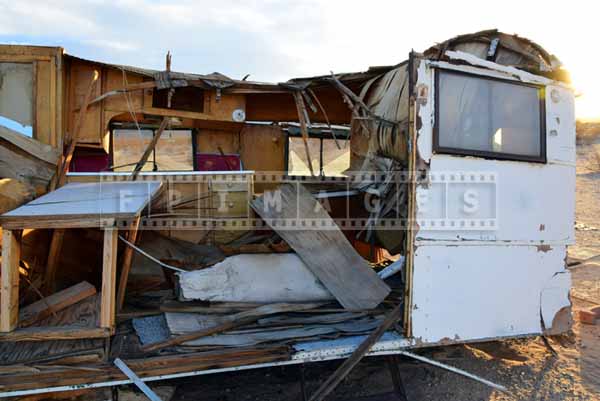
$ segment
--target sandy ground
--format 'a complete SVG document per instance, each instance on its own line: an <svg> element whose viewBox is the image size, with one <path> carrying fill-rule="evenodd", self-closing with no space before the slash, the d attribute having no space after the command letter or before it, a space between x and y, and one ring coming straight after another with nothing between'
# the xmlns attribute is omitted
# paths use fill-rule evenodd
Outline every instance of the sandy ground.
<svg viewBox="0 0 600 401"><path fill-rule="evenodd" d="M584 325L576 321L572 333L548 340L558 355L553 355L540 338L536 338L472 345L466 345L420 350L420 354L463 369L505 386L510 390L508 395L467 379L437 368L403 359L399 365L409 400L464 400L600 400L600 325ZM290 366L191 378L162 383L166 385L178 385L173 400L218 400L227 401L250 400L302 400L301 366ZM578 146L577 193L577 245L570 249L570 256L583 258L600 254L600 157L600 140ZM333 400L394 400L392 382L384 357L364 359L328 399ZM574 310L600 304L600 261L596 264L589 263L572 271ZM306 365L304 369L307 394L311 394L337 367L340 361Z"/></svg>

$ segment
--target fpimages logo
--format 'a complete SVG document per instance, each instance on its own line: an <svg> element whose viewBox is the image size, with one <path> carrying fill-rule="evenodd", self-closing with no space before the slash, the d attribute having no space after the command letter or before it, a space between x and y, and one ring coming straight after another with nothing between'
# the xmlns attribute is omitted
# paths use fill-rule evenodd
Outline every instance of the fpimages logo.
<svg viewBox="0 0 600 401"><path fill-rule="evenodd" d="M497 203L497 187L498 181L496 172L482 172L455 171L431 174L427 177L426 184L418 185L416 194L417 204L417 223L421 230L471 230L486 231L498 229Z"/></svg>

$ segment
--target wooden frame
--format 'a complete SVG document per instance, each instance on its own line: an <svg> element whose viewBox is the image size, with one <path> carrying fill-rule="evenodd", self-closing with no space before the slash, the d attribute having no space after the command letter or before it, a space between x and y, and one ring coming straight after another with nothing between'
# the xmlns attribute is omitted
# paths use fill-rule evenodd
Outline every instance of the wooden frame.
<svg viewBox="0 0 600 401"><path fill-rule="evenodd" d="M0 321L0 341L34 341L85 338L99 338L108 337L114 332L116 309L116 277L117 255L118 229L112 226L104 229L103 269L100 315L100 323L98 328L83 328L71 326L55 327L33 327L18 329L19 303L19 268L21 245L21 235L22 229L10 229L3 226L2 241L2 255ZM65 224L62 229L72 226Z"/></svg>

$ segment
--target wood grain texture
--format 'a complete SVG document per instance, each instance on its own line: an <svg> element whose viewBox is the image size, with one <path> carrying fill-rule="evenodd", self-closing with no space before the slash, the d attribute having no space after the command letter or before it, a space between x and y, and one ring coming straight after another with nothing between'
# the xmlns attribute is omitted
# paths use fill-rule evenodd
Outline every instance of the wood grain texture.
<svg viewBox="0 0 600 401"><path fill-rule="evenodd" d="M69 341L59 340L35 341L21 341L17 342L9 341L0 341L0 365L12 365L20 363L45 363L65 358L86 356L97 359L104 356L104 339L84 338L86 339L73 339ZM58 329L62 327L69 327L76 326L80 329L97 329L99 316L100 296L96 294L64 309L36 323L32 327L48 327Z"/></svg>
<svg viewBox="0 0 600 401"><path fill-rule="evenodd" d="M295 185L284 184L277 191L264 193L272 199L281 200L280 208L274 206L264 200L264 195L254 200L251 207L291 246L310 269L346 309L373 309L389 294L390 289L377 275L356 251L331 218L314 197L300 184ZM277 224L277 220L298 218L315 220L318 225L312 229L301 229L288 225L284 228ZM318 229L319 225L324 229Z"/></svg>
<svg viewBox="0 0 600 401"><path fill-rule="evenodd" d="M15 329L18 321L19 295L19 270L21 231L3 230L2 235L2 260L0 302L0 332L10 332Z"/></svg>
<svg viewBox="0 0 600 401"><path fill-rule="evenodd" d="M25 136L6 127L0 127L0 137L18 147L33 156L43 161L52 165L56 165L60 156L59 151L51 146L32 138Z"/></svg>
<svg viewBox="0 0 600 401"><path fill-rule="evenodd" d="M103 261L101 302L100 313L100 327L105 328L113 328L115 323L116 305L115 305L117 252L118 233L118 229L105 229L104 234Z"/></svg>
<svg viewBox="0 0 600 401"><path fill-rule="evenodd" d="M107 328L88 328L74 325L76 326L44 327L31 327L18 329L9 333L0 334L0 341L9 341L13 342L24 341L37 341L60 340L87 339L110 337L112 331Z"/></svg>
<svg viewBox="0 0 600 401"><path fill-rule="evenodd" d="M128 278L132 263L133 257L133 248L127 246L124 251L122 266L121 271L119 278L119 283L117 293L117 310L121 311L123 306ZM131 229L128 234L128 241L134 244L136 244L138 236L138 230L140 222L140 217L135 219L135 220Z"/></svg>
<svg viewBox="0 0 600 401"><path fill-rule="evenodd" d="M33 303L21 309L19 313L19 327L27 327L57 312L86 298L96 294L96 290L94 286L85 281L70 287L64 290L60 291Z"/></svg>
<svg viewBox="0 0 600 401"><path fill-rule="evenodd" d="M56 284L56 274L65 233L63 229L56 229L52 233L46 266L44 274L44 285L43 289L46 295L54 293Z"/></svg>

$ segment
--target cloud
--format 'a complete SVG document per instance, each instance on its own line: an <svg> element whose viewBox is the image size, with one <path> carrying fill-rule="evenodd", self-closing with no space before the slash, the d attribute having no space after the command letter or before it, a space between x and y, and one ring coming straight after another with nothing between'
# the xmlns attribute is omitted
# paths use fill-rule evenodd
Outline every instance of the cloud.
<svg viewBox="0 0 600 401"><path fill-rule="evenodd" d="M395 0L371 0L367 2L348 0L218 0L117 0L110 2L99 0L0 0L0 40L65 46L68 52L86 58L150 68L164 68L164 54L170 49L173 54L173 68L182 71L204 73L217 71L239 78L249 73L254 80L279 81L292 77L325 74L332 70L337 72L364 70L370 66L395 64L406 59L411 48L420 51L437 42L457 34L495 27L532 38L556 54L575 71L586 63L598 65L597 53L583 52L578 45L595 36L595 13L585 9L587 3L569 7L554 0L524 2L517 0L506 0L502 7L482 7L480 1L470 0L441 1L407 7L405 3ZM562 10L559 17L554 9Z"/></svg>

